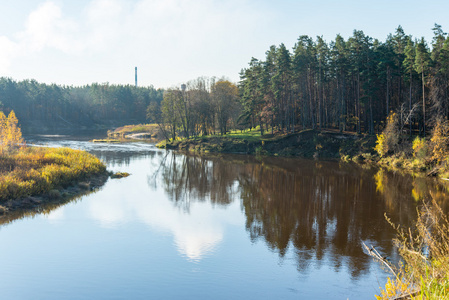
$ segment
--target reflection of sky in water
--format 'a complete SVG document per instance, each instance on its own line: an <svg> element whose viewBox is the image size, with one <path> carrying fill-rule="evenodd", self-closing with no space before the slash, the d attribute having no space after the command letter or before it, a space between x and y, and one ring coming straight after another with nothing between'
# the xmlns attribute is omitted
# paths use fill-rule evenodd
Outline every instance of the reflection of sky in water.
<svg viewBox="0 0 449 300"><path fill-rule="evenodd" d="M169 201L163 193L149 190L143 192L141 188L133 189L133 180L140 175L137 168L133 168L133 173L129 178L118 180L113 180L113 185L103 193L101 198L88 203L88 212L90 217L99 222L100 226L107 228L114 228L128 222L141 222L160 232L167 232L173 235L175 244L182 255L190 259L197 260L214 249L219 242L223 239L225 223L232 221L236 212L240 213L240 207L236 204L234 209L213 209L209 202L197 203L192 204L189 212L182 210ZM243 222L242 215L236 221Z"/></svg>
<svg viewBox="0 0 449 300"><path fill-rule="evenodd" d="M145 157L154 155L158 150L152 145L143 143L121 144L93 143L86 141L54 141L50 141L46 145L76 148L94 152L102 159L108 158L108 169L115 169L132 173L130 177L118 180L110 180L107 188L88 202L88 216L99 223L100 227L113 229L129 222L141 222L160 232L169 232L174 238L174 243L181 255L191 260L198 261L205 255L213 251L222 240L225 231L224 224L234 220L236 215L239 216L235 222L240 223L244 222L240 212L240 207L236 201L233 208L221 209L214 209L210 202L193 203L187 212L174 205L163 192L146 189L147 183L140 180L146 179L148 174L152 172L152 167L160 167L156 164L149 165ZM51 222L63 221L64 215L64 206L53 211L45 217ZM124 156L119 153L123 153L132 157L125 165L121 164L117 165L117 161L122 161ZM160 152L157 161L163 158Z"/></svg>
<svg viewBox="0 0 449 300"><path fill-rule="evenodd" d="M321 169L309 168L316 162L266 159L262 162L246 157L233 160L228 156L207 160L170 154L144 143L122 144L95 144L85 141L70 141L60 142L49 136L44 144L84 149L96 154L106 162L109 170L129 172L132 176L121 179L111 179L97 192L58 208L47 214L19 220L0 228L0 261L3 271L0 275L0 288L7 299L151 299L199 299L203 298L226 299L350 299L371 298L385 279L379 265L363 254L359 246L361 239L391 247L390 234L382 227L385 198L380 198L372 181L372 173L361 174L320 161ZM401 201L402 211L413 209ZM373 190L369 197L360 192Z"/></svg>

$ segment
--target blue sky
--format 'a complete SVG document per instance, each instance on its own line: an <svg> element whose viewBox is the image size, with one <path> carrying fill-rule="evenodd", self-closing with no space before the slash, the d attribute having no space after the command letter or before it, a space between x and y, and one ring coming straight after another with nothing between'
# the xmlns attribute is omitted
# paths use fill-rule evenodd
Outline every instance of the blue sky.
<svg viewBox="0 0 449 300"><path fill-rule="evenodd" d="M350 1L236 0L59 0L13 0L0 3L0 76L6 76L17 80L35 79L41 82L68 85L81 85L95 83L134 84L134 67L138 66L139 86L171 87L201 76L224 76L235 82L239 79L239 71L246 66L252 57L263 59L268 46L283 43L291 49L300 35L316 36L321 34L328 43L340 33L346 40L355 29L362 30L369 36L383 40L401 24L406 33L418 38L424 36L429 43L433 37L432 28L435 22L443 26L443 30L449 31L449 1L404 1L400 0L380 1Z"/></svg>

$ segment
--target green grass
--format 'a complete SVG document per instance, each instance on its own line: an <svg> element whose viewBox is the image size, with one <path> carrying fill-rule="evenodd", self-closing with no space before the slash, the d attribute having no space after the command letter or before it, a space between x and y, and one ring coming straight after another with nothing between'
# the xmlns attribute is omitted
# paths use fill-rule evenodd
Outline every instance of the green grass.
<svg viewBox="0 0 449 300"><path fill-rule="evenodd" d="M106 173L106 167L98 158L84 151L65 148L53 148L27 147L8 153L0 155L0 201L2 201L47 193L54 189L68 186L73 183L87 178L92 175Z"/></svg>
<svg viewBox="0 0 449 300"><path fill-rule="evenodd" d="M232 130L227 133L228 134L222 135L218 133L213 135L202 136L196 137L192 137L189 139L198 139L205 140L215 138L229 138L246 140L251 142L264 141L275 140L281 138L287 134L277 134L271 135L271 128L269 128L269 131L265 131L262 137L260 130L260 125L250 130L246 129L242 131L240 130Z"/></svg>

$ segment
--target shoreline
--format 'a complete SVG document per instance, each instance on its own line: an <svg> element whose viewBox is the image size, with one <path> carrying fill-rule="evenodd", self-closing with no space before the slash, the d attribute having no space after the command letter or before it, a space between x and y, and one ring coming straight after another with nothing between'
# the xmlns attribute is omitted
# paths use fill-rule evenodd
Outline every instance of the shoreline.
<svg viewBox="0 0 449 300"><path fill-rule="evenodd" d="M414 176L436 177L448 181L448 170L427 160L419 160L414 156L410 156L406 150L406 141L404 150L381 158L375 150L377 140L376 136L359 135L328 130L305 130L297 133L271 136L265 137L255 136L244 138L232 135L197 137L169 142L163 141L156 145L156 147L190 153L220 153L258 155L276 157L293 157L315 159L333 159L347 162L351 161L361 165L368 164L394 171L404 172Z"/></svg>
<svg viewBox="0 0 449 300"><path fill-rule="evenodd" d="M0 206L0 223L11 221L27 213L39 213L46 210L46 207L51 206L53 207L63 205L85 195L96 192L106 183L110 176L109 172L105 171L104 173L92 175L89 177L74 183L68 187L50 190L49 192L15 199L10 199L4 202Z"/></svg>
<svg viewBox="0 0 449 300"><path fill-rule="evenodd" d="M104 184L111 174L106 169L106 165L95 156L85 151L66 148L27 147L0 154L0 216L4 216L18 210L34 209L42 204L62 202L88 191L92 191Z"/></svg>
<svg viewBox="0 0 449 300"><path fill-rule="evenodd" d="M255 155L310 158L339 159L346 155L354 156L364 153L373 152L373 148L375 144L375 137L371 136L360 136L352 134L329 131L305 130L298 133L260 137L241 138L230 135L220 136L211 136L190 138L167 143L163 141L157 145L159 148L175 150L198 153L210 153L208 152L221 153L246 154Z"/></svg>

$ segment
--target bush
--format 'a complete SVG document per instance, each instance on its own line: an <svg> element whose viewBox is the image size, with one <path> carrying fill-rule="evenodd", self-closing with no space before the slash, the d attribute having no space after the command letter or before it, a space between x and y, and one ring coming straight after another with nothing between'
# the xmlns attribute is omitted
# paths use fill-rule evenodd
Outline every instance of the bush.
<svg viewBox="0 0 449 300"><path fill-rule="evenodd" d="M448 121L438 120L435 124L435 126L432 132L431 141L430 139L432 150L432 155L431 159L437 162L437 163L446 162L446 160L449 155L449 125Z"/></svg>
<svg viewBox="0 0 449 300"><path fill-rule="evenodd" d="M378 154L382 157L386 156L390 152L394 153L396 151L399 141L400 134L398 126L398 119L396 113L392 113L387 119L387 124L381 135L377 135L377 139L375 149Z"/></svg>
<svg viewBox="0 0 449 300"><path fill-rule="evenodd" d="M413 152L413 156L418 159L422 160L426 158L427 154L427 146L425 138L420 138L418 135L413 141L413 146L412 144Z"/></svg>
<svg viewBox="0 0 449 300"><path fill-rule="evenodd" d="M446 216L433 198L431 204L424 204L418 214L415 233L413 234L411 229L405 230L395 225L387 218L388 222L398 231L398 236L395 242L399 250L403 263L396 267L379 256L374 251L376 257L386 264L393 274L395 278L389 278L385 288L381 290L381 295L375 297L378 299L390 299L400 297L418 299L449 299L449 223Z"/></svg>

